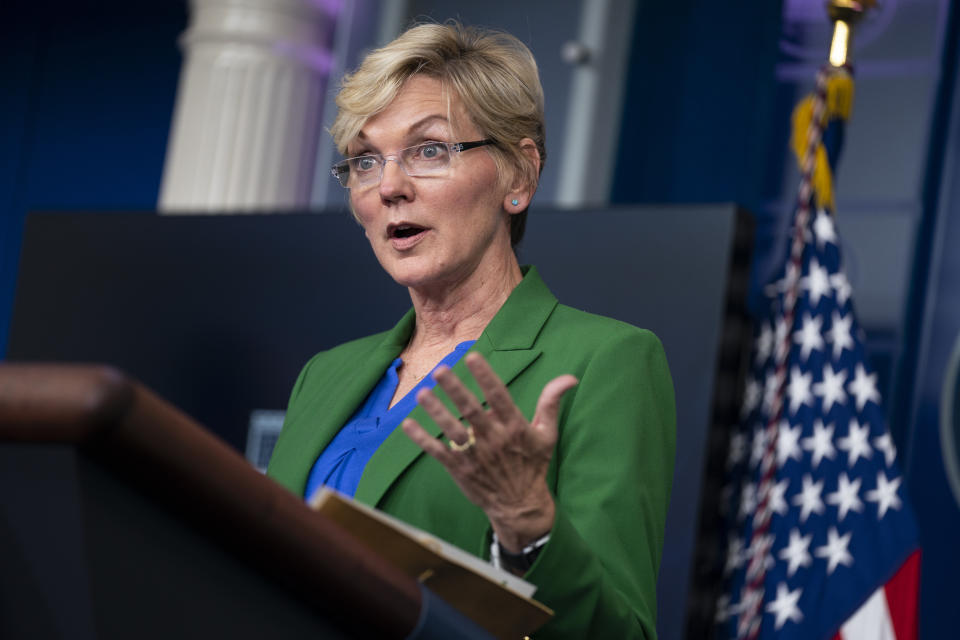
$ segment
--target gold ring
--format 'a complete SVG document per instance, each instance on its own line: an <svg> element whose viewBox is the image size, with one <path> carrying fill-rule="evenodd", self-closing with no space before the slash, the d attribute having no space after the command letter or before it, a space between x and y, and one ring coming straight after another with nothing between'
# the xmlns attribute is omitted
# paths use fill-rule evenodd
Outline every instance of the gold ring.
<svg viewBox="0 0 960 640"><path fill-rule="evenodd" d="M452 440L449 441L450 449L456 452L464 452L471 448L476 442L474 430L472 426L468 426L466 429L468 436L466 443L460 444Z"/></svg>

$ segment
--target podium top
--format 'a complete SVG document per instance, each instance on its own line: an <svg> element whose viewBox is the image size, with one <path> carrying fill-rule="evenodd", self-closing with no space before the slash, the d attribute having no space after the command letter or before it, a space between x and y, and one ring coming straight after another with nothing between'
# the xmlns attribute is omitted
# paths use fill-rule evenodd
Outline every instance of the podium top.
<svg viewBox="0 0 960 640"><path fill-rule="evenodd" d="M0 443L27 442L65 445L96 461L229 551L329 619L335 620L354 633L371 633L380 636L406 636L416 627L423 597L416 582L363 547L338 525L309 509L300 499L255 470L236 452L164 400L115 369L106 366L0 363Z"/></svg>

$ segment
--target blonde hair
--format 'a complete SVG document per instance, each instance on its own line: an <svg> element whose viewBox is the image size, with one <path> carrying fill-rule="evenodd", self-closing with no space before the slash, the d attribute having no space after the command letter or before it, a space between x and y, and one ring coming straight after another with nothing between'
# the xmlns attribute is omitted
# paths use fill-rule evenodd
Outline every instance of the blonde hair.
<svg viewBox="0 0 960 640"><path fill-rule="evenodd" d="M534 56L521 41L508 33L468 27L452 21L445 24L419 24L409 29L389 44L368 54L356 72L344 76L336 101L338 112L330 132L338 149L346 156L348 143L358 136L368 119L386 109L410 77L419 74L439 79L449 99L451 93L459 98L469 117L484 138L491 138L495 144L487 147L497 167L501 180L518 180L535 189L546 158L543 93ZM511 217L511 241L515 246L522 236L526 218L526 211ZM533 139L540 157L539 171L518 144L525 138Z"/></svg>

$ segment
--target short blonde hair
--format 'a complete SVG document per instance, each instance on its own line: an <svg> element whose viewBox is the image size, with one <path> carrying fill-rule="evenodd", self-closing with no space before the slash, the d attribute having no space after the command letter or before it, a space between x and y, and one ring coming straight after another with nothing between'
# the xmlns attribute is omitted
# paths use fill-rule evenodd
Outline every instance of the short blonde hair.
<svg viewBox="0 0 960 640"><path fill-rule="evenodd" d="M439 79L445 89L459 98L472 122L480 131L482 137L492 139L495 144L486 148L494 159L501 179L511 181L520 178L524 184L535 188L546 159L543 92L535 60L529 49L517 38L507 33L470 27L452 21L445 24L419 24L409 29L389 44L368 54L356 72L344 76L336 101L338 112L330 132L338 149L346 156L348 145L359 133L368 119L384 110L393 100L410 77L419 74ZM522 236L527 214L511 215L511 241L515 246ZM523 138L533 139L540 157L539 171L518 145Z"/></svg>

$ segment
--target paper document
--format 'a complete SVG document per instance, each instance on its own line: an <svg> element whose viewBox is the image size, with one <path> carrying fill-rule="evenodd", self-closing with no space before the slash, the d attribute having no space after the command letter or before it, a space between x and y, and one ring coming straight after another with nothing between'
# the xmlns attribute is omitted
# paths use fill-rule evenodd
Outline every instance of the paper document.
<svg viewBox="0 0 960 640"><path fill-rule="evenodd" d="M420 581L451 605L498 637L520 638L530 633L552 617L552 611L531 598L536 589L534 585L510 573L497 569L487 562L426 532L327 488L320 488L309 501L311 507L344 528L363 544L408 575Z"/></svg>

